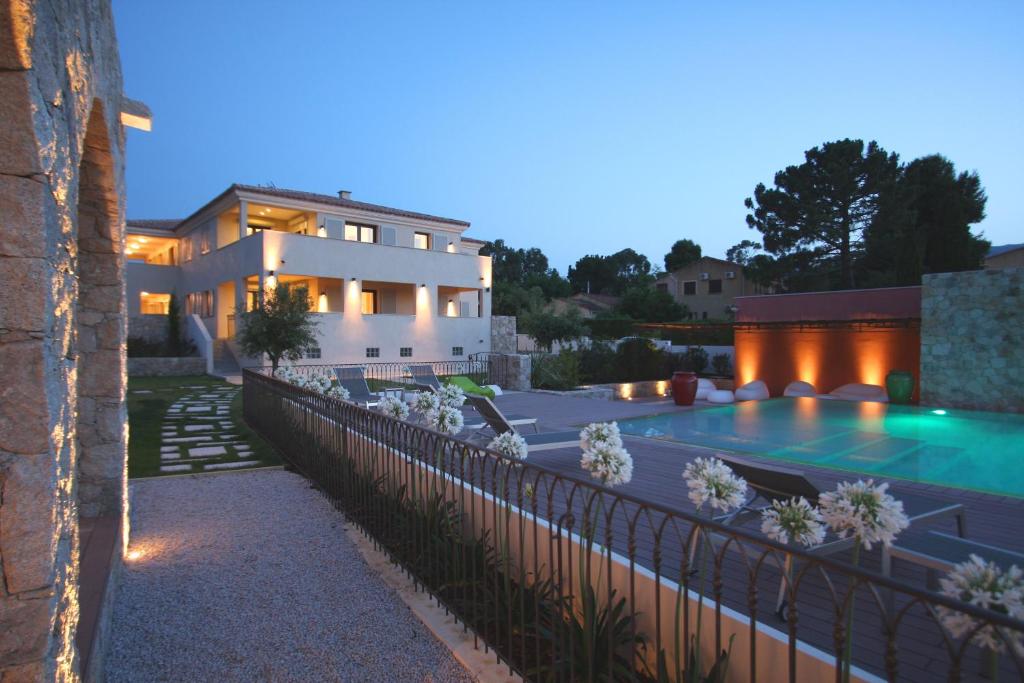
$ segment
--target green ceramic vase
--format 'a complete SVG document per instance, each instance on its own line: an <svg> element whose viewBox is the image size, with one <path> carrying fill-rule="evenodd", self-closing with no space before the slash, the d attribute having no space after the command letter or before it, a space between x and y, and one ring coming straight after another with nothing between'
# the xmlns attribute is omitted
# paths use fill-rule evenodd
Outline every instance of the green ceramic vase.
<svg viewBox="0 0 1024 683"><path fill-rule="evenodd" d="M909 403L914 389L914 377L910 372L901 370L894 370L889 372L886 378L886 387L890 402L896 404L905 404Z"/></svg>

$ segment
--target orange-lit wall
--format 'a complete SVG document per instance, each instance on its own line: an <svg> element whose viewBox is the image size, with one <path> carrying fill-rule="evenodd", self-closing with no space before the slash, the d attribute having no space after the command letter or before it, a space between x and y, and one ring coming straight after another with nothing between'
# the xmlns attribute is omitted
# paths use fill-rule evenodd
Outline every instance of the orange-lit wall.
<svg viewBox="0 0 1024 683"><path fill-rule="evenodd" d="M757 379L766 381L772 396L781 396L786 385L794 379L812 383L819 393L826 393L843 384L857 382L884 386L886 374L891 370L909 370L915 377L914 401L918 400L920 357L920 329L915 326L875 329L834 328L824 329L771 328L765 329L735 329L736 376L738 385Z"/></svg>

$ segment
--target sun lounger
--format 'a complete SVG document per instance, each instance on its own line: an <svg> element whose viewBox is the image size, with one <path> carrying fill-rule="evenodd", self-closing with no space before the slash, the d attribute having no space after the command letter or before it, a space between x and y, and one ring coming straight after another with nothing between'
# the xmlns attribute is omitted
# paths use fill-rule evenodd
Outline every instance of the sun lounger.
<svg viewBox="0 0 1024 683"><path fill-rule="evenodd" d="M349 401L369 407L377 405L380 400L379 396L370 392L362 367L335 367L334 372L338 381L349 393Z"/></svg>
<svg viewBox="0 0 1024 683"><path fill-rule="evenodd" d="M432 366L423 364L417 365L409 365L407 368L414 384L420 387L438 389L441 387L441 383L434 371Z"/></svg>
<svg viewBox="0 0 1024 683"><path fill-rule="evenodd" d="M526 442L528 447L528 452L536 452L574 446L578 446L580 441L579 433L574 431L527 434L520 434ZM497 434L512 432L518 433L507 417L503 415L493 402L485 397L468 395L467 401L479 414L490 428Z"/></svg>
<svg viewBox="0 0 1024 683"><path fill-rule="evenodd" d="M928 571L928 582L930 586L934 585L936 572L948 573L955 565L968 561L972 553L987 561L993 562L1005 570L1012 565L1024 568L1024 554L1011 551L999 547L981 543L938 531L930 531L923 533L904 532L889 549L883 548L881 570L885 576L891 576L892 562L896 559L907 561L925 567ZM888 597L890 613L892 612L894 597L891 591Z"/></svg>
<svg viewBox="0 0 1024 683"><path fill-rule="evenodd" d="M815 506L822 490L799 470L781 467L762 465L720 456L721 460L739 476L746 480L749 488L754 492L754 497L738 510L717 520L729 524L737 524L754 517L759 517L762 510L776 500L782 501L802 497ZM944 516L955 516L959 537L966 537L966 511L962 503L941 500L914 494L901 493L898 498L903 504L904 511L911 523ZM827 538L825 542L806 551L824 556L853 548L853 538L840 539L835 537ZM781 617L785 604L786 582L784 577L780 586L776 608ZM785 573L792 577L792 555L786 557ZM760 498L766 504L759 507L753 504Z"/></svg>

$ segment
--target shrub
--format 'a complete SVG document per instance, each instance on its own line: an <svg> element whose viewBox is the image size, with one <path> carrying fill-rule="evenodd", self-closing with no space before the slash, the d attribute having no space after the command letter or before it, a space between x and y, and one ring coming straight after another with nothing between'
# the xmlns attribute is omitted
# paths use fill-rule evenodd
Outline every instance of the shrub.
<svg viewBox="0 0 1024 683"><path fill-rule="evenodd" d="M690 346L684 355L684 366L690 371L700 374L708 367L708 353L700 346Z"/></svg>
<svg viewBox="0 0 1024 683"><path fill-rule="evenodd" d="M617 381L620 377L619 370L616 365L616 351L609 345L599 342L595 342L588 348L578 350L580 381L585 384L597 384Z"/></svg>
<svg viewBox="0 0 1024 683"><path fill-rule="evenodd" d="M717 354L712 357L712 368L715 374L721 376L730 376L732 373L731 360L729 354L725 353Z"/></svg>
<svg viewBox="0 0 1024 683"><path fill-rule="evenodd" d="M197 355L197 349L191 341L186 339L181 339L178 344L172 347L167 341L161 342L154 342L142 337L129 337L126 344L128 357L136 358L147 357L170 357L193 356Z"/></svg>
<svg viewBox="0 0 1024 683"><path fill-rule="evenodd" d="M620 381L639 381L664 379L665 363L665 353L657 348L650 340L642 338L633 338L621 342L616 352L615 362Z"/></svg>
<svg viewBox="0 0 1024 683"><path fill-rule="evenodd" d="M566 349L557 354L535 354L533 358L531 382L533 387L542 389L565 390L574 389L580 384L579 359L577 352Z"/></svg>
<svg viewBox="0 0 1024 683"><path fill-rule="evenodd" d="M620 338L634 334L634 328L636 321L631 318L625 317L607 318L596 318L585 321L585 325L589 330L589 336L593 339L608 340Z"/></svg>

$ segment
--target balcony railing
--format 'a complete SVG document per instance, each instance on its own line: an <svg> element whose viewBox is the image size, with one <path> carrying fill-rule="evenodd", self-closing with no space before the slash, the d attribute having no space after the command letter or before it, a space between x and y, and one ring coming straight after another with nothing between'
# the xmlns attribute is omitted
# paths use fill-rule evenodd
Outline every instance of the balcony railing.
<svg viewBox="0 0 1024 683"><path fill-rule="evenodd" d="M475 639L525 679L540 681L693 681L684 671L689 644L700 644L705 674L720 651L731 651L727 681L842 681L842 654L852 637L852 680L972 680L992 662L988 653L943 628L942 612L966 615L976 621L968 638L991 628L1006 646L993 662L1006 681L1024 677L1020 640L1024 635L1024 623L845 563L774 542L752 530L732 527L557 472L533 461L513 461L479 446L290 385L249 369L244 374L244 418L439 603L474 633ZM781 622L774 605L788 559L799 567L783 584L787 603Z"/></svg>

